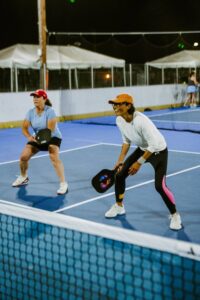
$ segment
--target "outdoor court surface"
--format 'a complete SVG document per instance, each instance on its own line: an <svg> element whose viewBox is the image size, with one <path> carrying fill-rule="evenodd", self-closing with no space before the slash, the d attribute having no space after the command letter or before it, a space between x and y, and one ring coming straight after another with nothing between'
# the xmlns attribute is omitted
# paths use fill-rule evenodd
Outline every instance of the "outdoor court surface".
<svg viewBox="0 0 200 300"><path fill-rule="evenodd" d="M169 229L168 211L161 198L154 188L154 171L150 164L145 164L135 176L130 176L127 180L127 189L124 202L126 211L126 215L110 219L104 217L105 213L115 201L114 193L112 188L104 194L99 194L91 187L91 178L99 171L104 168L113 168L121 148L121 136L116 126L104 125L93 125L68 122L58 124L63 136L63 140L59 155L64 163L66 176L69 186L68 194L59 196L55 194L59 183L48 156L48 152L41 152L30 161L28 174L30 179L29 185L14 189L11 185L19 173L19 156L26 141L21 132L21 128L5 129L0 130L1 149L0 158L0 178L1 200L15 206L32 207L51 211L117 227L121 227L132 230L190 242L200 244L200 137L198 133L179 131L161 130L168 143L169 157L167 180L167 185L174 192L177 208L181 215L184 227L178 232Z"/></svg>

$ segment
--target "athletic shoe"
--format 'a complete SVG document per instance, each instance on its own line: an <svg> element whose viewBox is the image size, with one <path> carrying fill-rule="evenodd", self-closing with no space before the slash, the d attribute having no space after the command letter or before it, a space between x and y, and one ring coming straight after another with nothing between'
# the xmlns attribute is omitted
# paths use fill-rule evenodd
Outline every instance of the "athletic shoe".
<svg viewBox="0 0 200 300"><path fill-rule="evenodd" d="M12 184L13 187L17 187L22 186L28 184L29 180L30 179L26 176L22 176L20 174L17 178Z"/></svg>
<svg viewBox="0 0 200 300"><path fill-rule="evenodd" d="M59 189L57 190L57 194L62 195L67 193L68 191L68 186L67 182L61 182L60 185Z"/></svg>
<svg viewBox="0 0 200 300"><path fill-rule="evenodd" d="M182 227L181 218L179 214L179 213L176 212L176 213L170 215L170 220L171 218L170 225L170 229L175 230L180 230Z"/></svg>
<svg viewBox="0 0 200 300"><path fill-rule="evenodd" d="M120 206L116 203L105 213L105 217L108 218L113 218L117 216L118 215L122 215L126 213L125 210L124 206Z"/></svg>

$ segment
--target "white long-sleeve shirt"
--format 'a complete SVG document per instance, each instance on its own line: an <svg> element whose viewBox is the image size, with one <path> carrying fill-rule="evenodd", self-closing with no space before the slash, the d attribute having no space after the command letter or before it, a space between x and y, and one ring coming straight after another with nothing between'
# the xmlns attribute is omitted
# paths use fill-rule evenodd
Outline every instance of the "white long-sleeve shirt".
<svg viewBox="0 0 200 300"><path fill-rule="evenodd" d="M129 144L133 143L144 151L148 150L150 153L157 152L164 150L167 146L166 142L163 136L150 119L143 114L137 111L134 112L134 113L132 122L129 123L125 121L125 119L120 116L119 115L116 119L116 123L122 135L123 143Z"/></svg>

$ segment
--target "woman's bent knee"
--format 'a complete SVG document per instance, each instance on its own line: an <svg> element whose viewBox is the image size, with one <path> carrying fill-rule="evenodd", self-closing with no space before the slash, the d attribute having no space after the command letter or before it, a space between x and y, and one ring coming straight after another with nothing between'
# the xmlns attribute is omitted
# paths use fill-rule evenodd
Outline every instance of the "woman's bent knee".
<svg viewBox="0 0 200 300"><path fill-rule="evenodd" d="M161 193L163 190L162 183L156 183L155 186L156 191L159 193Z"/></svg>
<svg viewBox="0 0 200 300"><path fill-rule="evenodd" d="M24 154L22 156L21 154L20 161L23 162L27 162L30 158L28 155Z"/></svg>
<svg viewBox="0 0 200 300"><path fill-rule="evenodd" d="M123 173L120 172L116 174L115 177L115 182L121 182L125 180L125 177Z"/></svg>

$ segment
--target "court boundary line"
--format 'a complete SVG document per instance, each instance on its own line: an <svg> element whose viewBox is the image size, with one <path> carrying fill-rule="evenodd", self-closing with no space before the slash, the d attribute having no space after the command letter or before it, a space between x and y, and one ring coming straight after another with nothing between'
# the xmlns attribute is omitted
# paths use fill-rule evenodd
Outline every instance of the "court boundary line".
<svg viewBox="0 0 200 300"><path fill-rule="evenodd" d="M78 203L67 206L64 208L59 209L53 212L59 213L72 208L83 205L88 203L93 202L100 199L106 198L115 194L115 192L111 192L104 195L94 197L90 199L84 200ZM200 165L199 165L192 167L175 172L170 174L166 175L167 178L170 177L174 176L191 171L192 170L200 168ZM147 181L146 181L142 183L137 184L126 188L125 190L127 191L132 189L146 185L155 181L156 180L152 179Z"/></svg>
<svg viewBox="0 0 200 300"><path fill-rule="evenodd" d="M85 146L74 148L63 150L58 152L60 153L60 154L68 152L77 151L75 150L80 150L88 148L98 146L103 144L101 143L96 143L98 144L93 144ZM16 159L18 160L14 160L5 162L0 162L0 166L3 165L12 163L19 162L19 159ZM43 157L45 157L49 156L49 153L45 154L43 154L34 156L30 159L35 159Z"/></svg>
<svg viewBox="0 0 200 300"><path fill-rule="evenodd" d="M198 125L200 124L200 122L194 121L195 122L187 121L173 120L173 124L176 123L186 123ZM164 120L150 119L154 122L167 123L172 123L172 121L170 120Z"/></svg>
<svg viewBox="0 0 200 300"><path fill-rule="evenodd" d="M200 152L189 151L181 150L172 149L168 149L169 152L178 152L188 154L195 154L199 155L200 153ZM102 143L100 145L116 146L122 146L122 144L114 143ZM132 147L131 145L131 148L135 148L137 147L133 145Z"/></svg>
<svg viewBox="0 0 200 300"><path fill-rule="evenodd" d="M186 113L186 110L181 110L183 111L177 111L169 112L154 114L151 115L151 114L146 115L148 114L145 115L150 118L152 117L163 116L173 114L171 115L178 114ZM196 109L189 109L189 112L195 112L200 110L199 108L194 108Z"/></svg>
<svg viewBox="0 0 200 300"><path fill-rule="evenodd" d="M123 144L111 143L95 143L97 144L93 144L85 146L74 148L63 150L58 152L60 153L60 154L74 151L79 150L86 149L92 147L100 146L101 145L116 146L120 146ZM200 152L186 151L182 150L168 149L169 152L177 152L189 154L200 154ZM3 165L19 162L19 159L15 160L3 162L0 162L0 166ZM30 159L35 159L43 157L45 157L49 156L49 153L45 154L43 154L34 156ZM129 148L137 148L134 145Z"/></svg>

